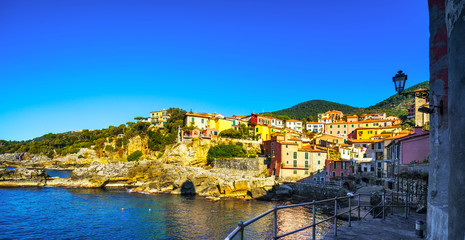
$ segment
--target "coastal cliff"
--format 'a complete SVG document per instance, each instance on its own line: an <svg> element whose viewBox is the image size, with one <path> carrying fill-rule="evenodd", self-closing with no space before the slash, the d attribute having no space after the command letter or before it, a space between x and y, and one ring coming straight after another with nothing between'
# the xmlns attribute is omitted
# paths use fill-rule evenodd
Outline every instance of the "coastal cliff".
<svg viewBox="0 0 465 240"><path fill-rule="evenodd" d="M1 164L12 167L43 168L48 168L74 170L68 178L51 178L39 170L18 169L14 170L2 169L0 176L0 186L45 186L95 188L129 188L136 192L153 193L166 193L191 195L195 194L216 199L228 197L243 198L262 198L278 183L272 178L266 176L266 171L257 167L252 171L246 171L223 168L207 168L207 157L209 148L218 144L232 144L240 140L220 139L213 141L202 139L196 139L172 145L162 154L148 150L146 141L138 136L129 140L126 150L134 152L142 151L144 160L128 162L120 158L111 158L90 148L82 148L77 153L51 159L45 156L26 153L4 154L0 156ZM244 147L247 152L260 152L260 145L255 143L245 143ZM37 177L29 178L25 171L32 171ZM224 162L229 160L225 160L219 165L224 166Z"/></svg>

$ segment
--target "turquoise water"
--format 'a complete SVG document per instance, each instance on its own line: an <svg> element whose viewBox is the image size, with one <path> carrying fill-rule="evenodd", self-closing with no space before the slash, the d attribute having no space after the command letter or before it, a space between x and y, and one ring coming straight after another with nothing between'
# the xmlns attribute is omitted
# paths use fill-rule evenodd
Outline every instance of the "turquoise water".
<svg viewBox="0 0 465 240"><path fill-rule="evenodd" d="M87 189L53 188L26 188L0 189L0 239L223 239L236 227L239 220L248 220L272 208L273 203L260 201L226 200L213 202L201 197L187 197L167 194L157 195L147 195L122 191L108 191L100 189ZM278 217L280 232L292 230L299 226L311 223L312 214L308 209L301 208L279 212ZM270 239L272 226L271 214L248 227L246 231L246 239ZM311 233L307 232L286 239L308 239ZM319 229L319 234L324 234L329 225Z"/></svg>

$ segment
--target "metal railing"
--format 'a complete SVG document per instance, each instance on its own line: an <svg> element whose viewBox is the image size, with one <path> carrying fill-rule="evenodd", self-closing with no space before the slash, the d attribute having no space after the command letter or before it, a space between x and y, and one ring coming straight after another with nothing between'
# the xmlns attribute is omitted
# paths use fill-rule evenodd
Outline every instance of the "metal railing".
<svg viewBox="0 0 465 240"><path fill-rule="evenodd" d="M246 227L266 216L273 213L273 228L272 235L275 240L312 228L312 239L316 240L316 226L325 222L332 220L334 220L334 235L337 236L337 224L338 216L340 216L348 213L348 227L351 227L351 221L352 211L357 210L358 220L364 219L368 214L372 212L373 218L377 218L381 213L383 219L385 219L386 213L386 209L391 208L391 216L394 212L394 207L400 208L405 208L405 217L407 218L410 213L410 208L413 204L408 200L412 199L410 195L396 192L392 192L386 196L383 192L381 201L376 205L361 205L361 196L370 196L373 194L359 194L316 201L298 204L279 206L274 205L273 208L245 222L239 221L238 225L224 240L230 240L239 234L239 239L244 240L244 231ZM307 226L302 227L292 231L278 235L278 228L277 223L278 211L284 209L305 206L309 206L312 205L312 224ZM316 222L316 212L315 205L334 201L334 215L318 222ZM338 212L338 207L342 200L348 199L348 210L342 212ZM367 213L361 218L361 207L371 207ZM352 208L352 203L351 199L354 199L357 198L357 206ZM399 197L402 204L396 204L394 203L399 202ZM377 209L379 212L375 213ZM386 201L390 198L390 201Z"/></svg>

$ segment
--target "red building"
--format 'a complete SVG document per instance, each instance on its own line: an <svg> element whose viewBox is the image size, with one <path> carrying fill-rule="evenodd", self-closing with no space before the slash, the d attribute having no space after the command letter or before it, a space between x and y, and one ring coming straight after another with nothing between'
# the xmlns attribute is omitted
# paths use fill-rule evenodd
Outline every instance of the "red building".
<svg viewBox="0 0 465 240"><path fill-rule="evenodd" d="M338 179L339 178L353 175L354 171L354 169L352 161L348 160L326 160L325 167L325 168L327 172L326 180Z"/></svg>
<svg viewBox="0 0 465 240"><path fill-rule="evenodd" d="M271 121L272 119L268 117L264 116L262 116L258 113L256 114L252 113L250 116L250 121L249 121L251 125L255 126L256 125L262 125L271 126Z"/></svg>

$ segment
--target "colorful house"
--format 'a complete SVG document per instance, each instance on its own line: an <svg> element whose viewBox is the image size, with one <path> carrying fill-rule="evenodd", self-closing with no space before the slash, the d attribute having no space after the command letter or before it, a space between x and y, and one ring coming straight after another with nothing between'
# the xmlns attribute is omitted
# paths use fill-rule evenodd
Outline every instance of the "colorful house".
<svg viewBox="0 0 465 240"><path fill-rule="evenodd" d="M213 118L209 119L208 124L208 128L211 129L216 129L220 132L224 130L231 129L233 128L233 121L230 121L226 119L223 119L215 117L216 118Z"/></svg>
<svg viewBox="0 0 465 240"><path fill-rule="evenodd" d="M363 120L379 120L386 119L386 113L372 113L370 114L363 114L362 117Z"/></svg>
<svg viewBox="0 0 465 240"><path fill-rule="evenodd" d="M190 127L190 126L195 127L198 129L204 129L202 130L209 128L209 120L211 119L212 115L208 114L198 113L187 113L185 119L185 126Z"/></svg>
<svg viewBox="0 0 465 240"><path fill-rule="evenodd" d="M317 133L322 133L324 130L324 125L323 123L315 122L308 122L307 121L306 126L307 131Z"/></svg>
<svg viewBox="0 0 465 240"><path fill-rule="evenodd" d="M341 120L343 117L343 112L341 111L336 110L332 110L324 113L319 113L318 115L318 119L329 119L333 120L333 122L337 120Z"/></svg>
<svg viewBox="0 0 465 240"><path fill-rule="evenodd" d="M298 132L302 132L302 122L297 120L291 119L290 120L286 120L285 123L285 127L288 128L289 128Z"/></svg>
<svg viewBox="0 0 465 240"><path fill-rule="evenodd" d="M351 161L343 160L330 159L326 160L325 168L328 174L326 180L331 180L338 179L349 176L353 175L354 171L354 169L353 162Z"/></svg>
<svg viewBox="0 0 465 240"><path fill-rule="evenodd" d="M401 128L398 126L392 126L388 127L363 127L355 129L356 140L357 139L371 139L376 135L386 133L396 133L401 131Z"/></svg>
<svg viewBox="0 0 465 240"><path fill-rule="evenodd" d="M170 116L167 112L167 110L162 110L158 111L154 111L150 113L150 122L155 126L163 128L166 124Z"/></svg>

